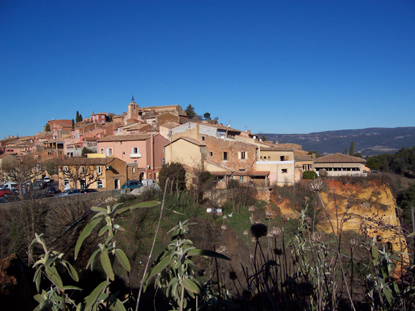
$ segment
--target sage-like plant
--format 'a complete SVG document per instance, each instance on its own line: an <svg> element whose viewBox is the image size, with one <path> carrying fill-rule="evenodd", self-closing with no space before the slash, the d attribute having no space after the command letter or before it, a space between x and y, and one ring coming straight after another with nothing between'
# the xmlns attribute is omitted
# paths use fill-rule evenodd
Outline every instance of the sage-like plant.
<svg viewBox="0 0 415 311"><path fill-rule="evenodd" d="M40 259L32 267L37 269L34 275L34 280L38 294L34 296L35 300L40 304L34 310L67 310L67 304L75 306L75 303L66 294L66 290L81 290L79 287L64 285L61 277L57 271L64 267L73 280L77 282L78 280L78 275L76 271L70 263L63 259L64 254L49 250L46 245L46 244L42 238L43 234L39 235L35 233L35 238L32 242L31 247L34 243L38 243L42 246L44 254L40 256ZM41 280L43 275L49 280L51 284L48 291L44 290L40 291Z"/></svg>
<svg viewBox="0 0 415 311"><path fill-rule="evenodd" d="M115 275L113 269L115 257L126 271L130 271L131 267L128 258L122 249L116 247L116 241L114 238L117 231L124 231L125 229L115 222L117 216L125 212L138 208L147 208L159 205L160 203L156 201L144 202L131 206L119 208L122 204L118 203L113 206L107 206L107 208L97 207L92 207L91 210L96 212L91 221L83 230L79 237L75 247L75 259L77 259L79 252L84 241L100 223L105 223L101 228L98 234L100 236L107 235L104 242L98 244L98 248L91 256L87 264L87 268L91 267L92 271L95 258L99 255L102 268L106 274L106 280L99 284L85 300L85 306L83 310L96 310L101 305L112 310L122 311L125 310L123 303L113 294L109 292L110 281L114 281Z"/></svg>
<svg viewBox="0 0 415 311"><path fill-rule="evenodd" d="M182 310L187 307L187 304L190 299L201 293L201 286L195 275L194 264L190 257L195 256L204 256L230 260L227 256L218 253L214 251L202 249L196 249L193 245L192 241L185 238L185 234L189 232L189 226L194 224L187 221L181 222L168 232L172 232L172 241L162 253L158 257L153 264L152 268L146 276L146 287L151 277L157 276L154 283L155 287L163 290L171 305L176 310Z"/></svg>

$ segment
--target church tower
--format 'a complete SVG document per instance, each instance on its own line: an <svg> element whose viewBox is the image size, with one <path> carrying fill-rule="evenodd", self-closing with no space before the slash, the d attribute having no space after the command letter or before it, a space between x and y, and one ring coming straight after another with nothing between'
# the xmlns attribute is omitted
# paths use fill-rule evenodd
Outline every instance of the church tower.
<svg viewBox="0 0 415 311"><path fill-rule="evenodd" d="M139 105L137 105L134 99L134 97L133 95L130 104L129 102L128 108L127 119L139 119Z"/></svg>

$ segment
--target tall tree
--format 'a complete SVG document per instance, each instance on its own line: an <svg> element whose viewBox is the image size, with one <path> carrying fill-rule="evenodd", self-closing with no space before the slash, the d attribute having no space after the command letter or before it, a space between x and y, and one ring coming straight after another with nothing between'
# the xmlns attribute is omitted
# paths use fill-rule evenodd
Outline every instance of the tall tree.
<svg viewBox="0 0 415 311"><path fill-rule="evenodd" d="M354 152L355 154L354 149L354 143L352 140L350 148L350 155L353 156L354 156Z"/></svg>
<svg viewBox="0 0 415 311"><path fill-rule="evenodd" d="M82 115L78 112L80 111L76 111L76 115L75 122L77 123L82 121L83 120Z"/></svg>
<svg viewBox="0 0 415 311"><path fill-rule="evenodd" d="M72 124L72 129L74 129L74 119L72 119L72 123L71 126Z"/></svg>
<svg viewBox="0 0 415 311"><path fill-rule="evenodd" d="M207 111L204 115L204 119L207 120L211 120L211 114L208 112Z"/></svg>
<svg viewBox="0 0 415 311"><path fill-rule="evenodd" d="M22 197L23 195L23 185L28 182L42 175L43 171L43 165L32 158L27 157L23 158L16 158L9 159L2 164L2 170L1 177L9 180L19 185L19 196Z"/></svg>
<svg viewBox="0 0 415 311"><path fill-rule="evenodd" d="M185 112L188 117L188 118L192 119L192 118L196 117L196 115L194 107L192 105L188 105L188 106L185 110Z"/></svg>

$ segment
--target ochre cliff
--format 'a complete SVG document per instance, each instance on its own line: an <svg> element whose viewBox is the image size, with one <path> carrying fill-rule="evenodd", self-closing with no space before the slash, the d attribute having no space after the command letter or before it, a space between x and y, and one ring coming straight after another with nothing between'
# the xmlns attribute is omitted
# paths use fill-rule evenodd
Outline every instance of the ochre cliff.
<svg viewBox="0 0 415 311"><path fill-rule="evenodd" d="M368 181L362 178L361 182L345 183L339 180L324 180L325 185L323 191L320 193L322 201L328 212L331 222L336 233L350 230L362 234L368 235L389 244L394 251L404 251L406 248L406 241L402 234L399 220L396 214L396 202L388 186L378 181ZM285 214L293 218L297 217L299 208L287 199L282 199L276 193L272 200L279 208L282 214ZM319 214L320 218L318 222L317 229L328 233L332 233L332 229L329 221L325 214L324 209ZM317 209L321 208L323 204L316 198L312 204L318 203Z"/></svg>

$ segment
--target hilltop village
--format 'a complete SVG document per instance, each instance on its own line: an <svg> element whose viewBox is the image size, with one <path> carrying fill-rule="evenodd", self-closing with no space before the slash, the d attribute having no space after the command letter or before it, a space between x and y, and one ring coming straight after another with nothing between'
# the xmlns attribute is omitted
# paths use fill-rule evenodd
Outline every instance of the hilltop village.
<svg viewBox="0 0 415 311"><path fill-rule="evenodd" d="M127 108L127 112L117 115L106 113L92 113L90 117L83 119L77 115L78 123L71 120L49 120L41 133L32 136L18 137L10 137L0 141L0 166L4 159L15 157L22 160L30 158L44 162L60 160L59 179L59 189L84 188L103 190L117 190L129 180L156 180L163 165L175 162L182 164L186 171L188 181L199 171L208 171L217 178L217 188L226 188L227 183L233 179L259 187L291 185L300 181L305 171L318 171L325 169L329 175L336 176L348 175L365 176L365 159L341 154L335 154L317 158L297 144L264 141L249 130L242 131L208 118L192 118L178 105L142 107L136 103L133 96ZM85 174L85 180L64 177L66 172L80 171ZM49 174L45 171L39 178L43 178Z"/></svg>

